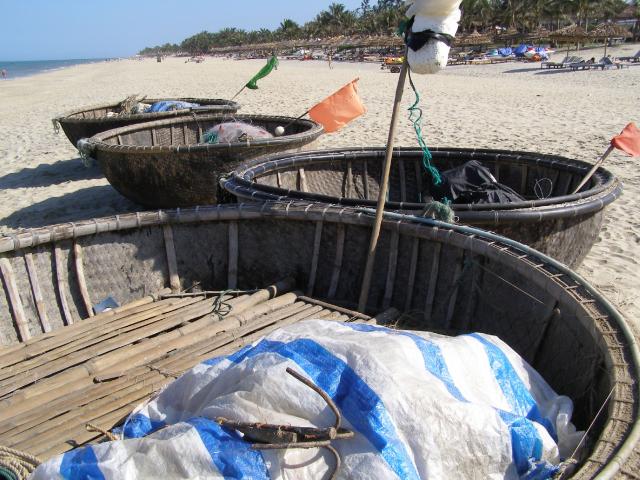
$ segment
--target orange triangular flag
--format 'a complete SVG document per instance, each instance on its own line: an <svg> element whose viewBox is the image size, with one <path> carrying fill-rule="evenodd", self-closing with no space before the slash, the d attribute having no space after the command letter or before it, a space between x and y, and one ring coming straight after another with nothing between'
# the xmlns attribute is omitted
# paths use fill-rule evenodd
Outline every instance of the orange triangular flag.
<svg viewBox="0 0 640 480"><path fill-rule="evenodd" d="M618 136L614 137L611 141L611 145L616 148L623 151L633 157L640 157L640 131L634 123L629 123Z"/></svg>
<svg viewBox="0 0 640 480"><path fill-rule="evenodd" d="M366 109L358 95L357 90L357 83L359 79L355 79L327 98L309 110L309 116L315 121L323 125L325 132L330 133L337 131L354 119L365 113Z"/></svg>

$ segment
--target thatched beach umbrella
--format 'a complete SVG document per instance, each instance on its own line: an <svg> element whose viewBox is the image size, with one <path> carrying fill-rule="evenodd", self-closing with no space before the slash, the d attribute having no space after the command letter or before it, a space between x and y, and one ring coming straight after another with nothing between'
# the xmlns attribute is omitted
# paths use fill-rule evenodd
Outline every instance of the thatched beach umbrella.
<svg viewBox="0 0 640 480"><path fill-rule="evenodd" d="M465 35L460 36L455 38L454 45L457 46L477 46L491 44L493 39L487 35L479 33L476 29L471 34Z"/></svg>
<svg viewBox="0 0 640 480"><path fill-rule="evenodd" d="M512 27L506 30L504 30L494 36L494 41L497 43L503 43L512 42L515 40L517 40L523 36L518 30Z"/></svg>
<svg viewBox="0 0 640 480"><path fill-rule="evenodd" d="M525 39L529 41L539 41L550 38L551 32L542 25L535 30L526 34Z"/></svg>
<svg viewBox="0 0 640 480"><path fill-rule="evenodd" d="M601 23L591 32L592 38L604 39L604 56L606 57L609 39L614 38L629 38L633 35L623 26L611 23Z"/></svg>
<svg viewBox="0 0 640 480"><path fill-rule="evenodd" d="M549 36L549 38L557 43L567 43L567 56L569 52L569 45L575 43L579 46L580 43L592 38L591 34L578 25L571 25L553 32Z"/></svg>

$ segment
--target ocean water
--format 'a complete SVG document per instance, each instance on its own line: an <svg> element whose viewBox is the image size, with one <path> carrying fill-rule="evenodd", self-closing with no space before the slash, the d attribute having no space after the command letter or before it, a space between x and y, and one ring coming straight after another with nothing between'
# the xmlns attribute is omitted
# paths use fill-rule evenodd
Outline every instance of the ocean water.
<svg viewBox="0 0 640 480"><path fill-rule="evenodd" d="M105 60L107 59L70 59L68 60L48 60L26 61L4 61L0 60L0 70L6 70L8 79L27 76L50 70L53 70L80 64L93 63Z"/></svg>

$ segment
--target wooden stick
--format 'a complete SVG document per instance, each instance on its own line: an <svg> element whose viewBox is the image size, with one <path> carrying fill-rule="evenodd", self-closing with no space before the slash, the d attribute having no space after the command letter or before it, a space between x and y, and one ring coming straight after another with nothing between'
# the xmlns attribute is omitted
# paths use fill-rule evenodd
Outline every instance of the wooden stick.
<svg viewBox="0 0 640 480"><path fill-rule="evenodd" d="M24 255L26 267L32 289L32 291L38 314L39 319L44 333L47 333L51 331L51 326L48 320L45 304L37 275L37 271L32 253L29 252Z"/></svg>
<svg viewBox="0 0 640 480"><path fill-rule="evenodd" d="M387 309L390 307L393 295L396 272L398 251L400 234L397 227L392 234L389 253L387 277L383 301L383 308Z"/></svg>
<svg viewBox="0 0 640 480"><path fill-rule="evenodd" d="M343 259L345 236L345 225L341 223L337 224L336 252L333 264L334 267L331 279L328 295L329 298L334 298L336 294L340 277Z"/></svg>
<svg viewBox="0 0 640 480"><path fill-rule="evenodd" d="M313 249L312 260L307 288L306 293L309 296L313 295L313 291L315 286L319 256L321 241L323 226L323 221L317 221L315 227L314 244Z"/></svg>
<svg viewBox="0 0 640 480"><path fill-rule="evenodd" d="M414 237L411 256L410 265L409 275L406 293L405 311L411 310L412 301L416 275L417 271L417 267L419 251L420 239L419 237Z"/></svg>
<svg viewBox="0 0 640 480"><path fill-rule="evenodd" d="M400 181L400 186L401 202L407 202L406 181L405 162L402 158L398 158L398 165Z"/></svg>
<svg viewBox="0 0 640 480"><path fill-rule="evenodd" d="M424 315L426 323L430 322L432 313L438 279L440 258L442 244L438 242L434 248L432 268L428 286L428 290L426 298L425 309Z"/></svg>
<svg viewBox="0 0 640 480"><path fill-rule="evenodd" d="M238 222L233 221L228 224L228 279L227 284L228 288L233 289L237 288L238 264Z"/></svg>
<svg viewBox="0 0 640 480"><path fill-rule="evenodd" d="M573 195L577 194L580 190L589 180L593 176L597 170L605 161L608 157L614 150L614 146L610 145L609 147L601 157L594 165L592 168L582 180L572 193Z"/></svg>
<svg viewBox="0 0 640 480"><path fill-rule="evenodd" d="M369 199L369 188L368 167L368 160L365 158L363 161L363 187L364 199L367 200Z"/></svg>
<svg viewBox="0 0 640 480"><path fill-rule="evenodd" d="M299 187L302 192L307 192L308 188L304 168L300 167L298 170L299 180Z"/></svg>
<svg viewBox="0 0 640 480"><path fill-rule="evenodd" d="M233 101L246 89L246 85L245 85L232 97L231 101Z"/></svg>
<svg viewBox="0 0 640 480"><path fill-rule="evenodd" d="M380 313L373 317L368 320L356 320L355 324L356 323L362 323L371 325L384 326L388 325L392 323L399 318L401 314L400 311L392 307Z"/></svg>
<svg viewBox="0 0 640 480"><path fill-rule="evenodd" d="M465 256L463 251L460 257L460 259L456 264L453 280L453 289L449 303L446 319L445 327L446 331L451 329L451 322L453 318L457 304L457 296L460 289L460 283L462 275L464 260Z"/></svg>
<svg viewBox="0 0 640 480"><path fill-rule="evenodd" d="M347 198L351 198L352 194L353 186L353 184L352 161L348 159L347 164L347 169L345 173L346 178L345 179L345 192L344 196Z"/></svg>
<svg viewBox="0 0 640 480"><path fill-rule="evenodd" d="M164 225L163 230L169 276L169 284L172 292L174 293L181 290L180 280L178 271L173 232L172 225Z"/></svg>
<svg viewBox="0 0 640 480"><path fill-rule="evenodd" d="M4 257L0 259L0 268L8 295L8 300L11 307L16 325L18 329L18 333L19 341L24 341L30 339L30 334L27 320L19 293L12 267L8 258Z"/></svg>
<svg viewBox="0 0 640 480"><path fill-rule="evenodd" d="M58 244L54 244L54 253L56 274L57 284L57 288L64 318L65 325L70 325L74 323L68 304L65 291L66 282L64 280L62 272L63 272L62 254L61 249Z"/></svg>
<svg viewBox="0 0 640 480"><path fill-rule="evenodd" d="M88 317L94 317L93 307L88 290L84 274L83 261L82 248L80 244L74 241L73 247L74 249L74 257L77 280L81 295Z"/></svg>
<svg viewBox="0 0 640 480"><path fill-rule="evenodd" d="M346 314L351 317L360 319L369 320L371 317L363 313L352 310L325 302L315 298L311 298L307 296L299 296L298 299L305 302L310 303L324 307L326 309L335 311Z"/></svg>
<svg viewBox="0 0 640 480"><path fill-rule="evenodd" d="M393 150L398 119L398 114L403 94L408 68L407 55L405 51L405 59L403 63L397 85L388 137L383 175L378 198L375 221L373 226L361 290L359 299L358 310L363 311L366 309L374 266L378 240L380 233L387 193Z"/></svg>

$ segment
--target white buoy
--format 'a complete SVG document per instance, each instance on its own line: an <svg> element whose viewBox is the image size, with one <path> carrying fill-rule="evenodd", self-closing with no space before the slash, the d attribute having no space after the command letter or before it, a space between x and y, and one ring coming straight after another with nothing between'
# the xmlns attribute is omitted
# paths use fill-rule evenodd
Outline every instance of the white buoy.
<svg viewBox="0 0 640 480"><path fill-rule="evenodd" d="M416 33L428 30L439 33L455 36L461 16L460 6L461 0L404 0L408 7L407 14L408 18L415 16L412 31ZM446 66L449 54L450 47L443 42L431 40L427 42L419 51L408 50L408 61L412 72L418 74L434 74Z"/></svg>
<svg viewBox="0 0 640 480"><path fill-rule="evenodd" d="M275 130L275 135L276 137L280 137L280 136L284 135L285 131L284 127L282 126L277 126Z"/></svg>

